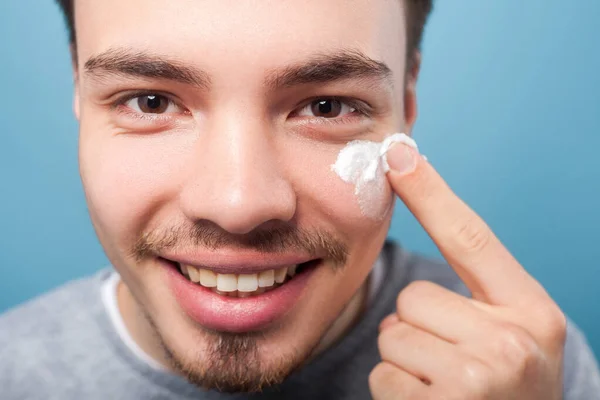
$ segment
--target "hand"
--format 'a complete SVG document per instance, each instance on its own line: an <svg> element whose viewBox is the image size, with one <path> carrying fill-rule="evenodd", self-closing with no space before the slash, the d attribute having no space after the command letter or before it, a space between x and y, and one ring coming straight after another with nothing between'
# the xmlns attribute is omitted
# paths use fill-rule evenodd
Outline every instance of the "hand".
<svg viewBox="0 0 600 400"><path fill-rule="evenodd" d="M374 399L461 399L525 399L556 400L562 398L562 362L566 328L565 316L537 281L533 279L513 257L480 217L456 196L428 162L413 150L398 143L388 152L388 161L392 169L387 176L395 192L415 216L434 241L447 261L471 291L473 299L466 298L435 284L423 281L410 284L397 297L397 312L389 316L381 323L378 344L382 360L369 375L369 386Z"/></svg>

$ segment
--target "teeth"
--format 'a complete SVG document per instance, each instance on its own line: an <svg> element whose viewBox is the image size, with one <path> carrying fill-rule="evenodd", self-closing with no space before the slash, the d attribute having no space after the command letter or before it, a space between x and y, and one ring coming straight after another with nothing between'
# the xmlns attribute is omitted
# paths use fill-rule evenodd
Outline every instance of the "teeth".
<svg viewBox="0 0 600 400"><path fill-rule="evenodd" d="M179 268L182 273L183 273L189 280L190 276L188 272L188 268L189 267L180 265Z"/></svg>
<svg viewBox="0 0 600 400"><path fill-rule="evenodd" d="M287 272L287 267L283 267L275 271L274 278L276 283L283 283L285 279Z"/></svg>
<svg viewBox="0 0 600 400"><path fill-rule="evenodd" d="M257 274L240 274L237 279L237 290L241 292L252 292L258 289L258 278Z"/></svg>
<svg viewBox="0 0 600 400"><path fill-rule="evenodd" d="M262 271L258 276L258 286L262 288L265 287L269 287L274 285L275 281L275 271L273 270Z"/></svg>
<svg viewBox="0 0 600 400"><path fill-rule="evenodd" d="M297 265L293 265L293 266L288 267L288 274L290 277L294 277L296 273Z"/></svg>
<svg viewBox="0 0 600 400"><path fill-rule="evenodd" d="M268 270L253 274L218 274L212 271L204 269L199 269L193 266L187 265L179 265L180 271L191 281L208 288L212 288L214 292L224 296L237 297L247 297L254 295L261 294L276 287L285 282L287 277L294 277L297 269L297 265L292 265L273 270Z"/></svg>
<svg viewBox="0 0 600 400"><path fill-rule="evenodd" d="M217 287L217 274L209 270L200 269L200 283L202 286L210 288Z"/></svg>
<svg viewBox="0 0 600 400"><path fill-rule="evenodd" d="M235 274L217 274L217 290L224 292L232 292L237 290L237 278Z"/></svg>
<svg viewBox="0 0 600 400"><path fill-rule="evenodd" d="M196 283L198 283L200 280L200 273L198 269L191 267L189 267L187 268L190 279L191 280Z"/></svg>

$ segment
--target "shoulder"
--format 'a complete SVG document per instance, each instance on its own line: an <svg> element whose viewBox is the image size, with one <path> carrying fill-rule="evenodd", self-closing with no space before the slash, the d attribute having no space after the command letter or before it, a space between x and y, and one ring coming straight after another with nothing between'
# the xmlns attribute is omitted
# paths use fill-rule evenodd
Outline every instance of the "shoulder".
<svg viewBox="0 0 600 400"><path fill-rule="evenodd" d="M564 384L565 400L585 400L594 398L600 391L600 369L592 351L584 335L579 329L576 324L569 320L567 327L567 335L564 356Z"/></svg>
<svg viewBox="0 0 600 400"><path fill-rule="evenodd" d="M104 275L108 275L110 270L104 270L90 277L75 280L8 311L0 316L0 384L4 387L14 385L35 387L36 383L43 387L51 377L68 375L77 359L82 359L88 351L98 345L99 330L98 316L104 313L101 297L101 283Z"/></svg>
<svg viewBox="0 0 600 400"><path fill-rule="evenodd" d="M101 305L100 288L102 277L109 272L105 270L92 276L71 281L51 291L30 300L0 315L0 343L14 342L17 338L30 339L37 337L48 337L62 332L80 324L82 318L98 310ZM43 334L48 333L53 335Z"/></svg>

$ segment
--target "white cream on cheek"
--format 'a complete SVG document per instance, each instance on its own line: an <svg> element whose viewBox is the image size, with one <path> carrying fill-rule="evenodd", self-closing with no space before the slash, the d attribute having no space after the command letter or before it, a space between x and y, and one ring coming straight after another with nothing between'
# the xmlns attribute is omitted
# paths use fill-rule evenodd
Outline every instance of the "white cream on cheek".
<svg viewBox="0 0 600 400"><path fill-rule="evenodd" d="M376 142L364 140L357 140L349 142L339 153L336 162L330 167L343 181L355 186L354 192L363 216L378 220L384 217L389 203L386 174L389 170L386 155L392 144L399 142L418 150L416 142L404 133L396 133L387 137L381 142Z"/></svg>

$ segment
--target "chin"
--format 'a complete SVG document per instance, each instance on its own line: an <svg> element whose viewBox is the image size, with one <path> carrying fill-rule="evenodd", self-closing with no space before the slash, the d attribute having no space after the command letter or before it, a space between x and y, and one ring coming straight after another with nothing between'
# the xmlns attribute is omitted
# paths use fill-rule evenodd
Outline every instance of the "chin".
<svg viewBox="0 0 600 400"><path fill-rule="evenodd" d="M200 327L188 321L165 321L163 329L147 314L148 323L153 327L169 367L176 373L198 387L226 392L259 392L266 388L279 385L291 374L307 362L320 342L326 328L306 330L297 328L299 324L291 322L284 325L274 326L265 331L247 332L220 332ZM172 328L180 325L180 328Z"/></svg>
<svg viewBox="0 0 600 400"><path fill-rule="evenodd" d="M151 253L145 250L156 241L145 241L138 248L137 257L125 264L121 275L137 305L139 315L146 317L138 320L157 355L163 363L195 385L224 392L258 392L268 387L279 385L291 374L305 364L332 339L325 335L341 327L337 322L370 270L363 254L356 260L346 252L348 247L337 240L330 240L328 245L320 245L324 240L306 239L291 242L304 243L306 247L287 245L285 240L272 241L270 251L240 246L214 249L214 246L156 246ZM291 236L284 232L260 238L301 238L301 232Z"/></svg>

